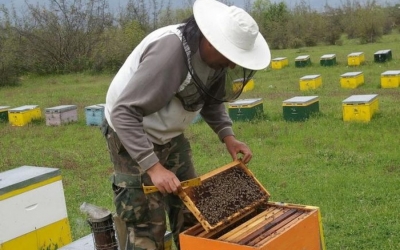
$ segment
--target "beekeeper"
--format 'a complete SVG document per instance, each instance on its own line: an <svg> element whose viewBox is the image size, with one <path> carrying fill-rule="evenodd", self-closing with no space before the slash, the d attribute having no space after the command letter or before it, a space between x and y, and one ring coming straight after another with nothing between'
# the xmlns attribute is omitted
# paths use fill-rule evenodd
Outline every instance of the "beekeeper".
<svg viewBox="0 0 400 250"><path fill-rule="evenodd" d="M175 243L179 249L179 233L196 222L176 194L180 188L180 182L197 176L192 161L192 152L189 141L184 135L184 131L199 113L226 148L234 161L239 157L246 163L252 159L252 152L246 144L236 139L232 127L232 122L226 111L224 103L236 99L255 72L268 67L271 57L269 47L259 31L258 25L252 17L242 9L234 6L228 6L215 0L196 0L193 6L193 16L180 24L168 26L156 30L143 39L128 57L112 81L106 96L105 115L106 119L102 127L114 167L113 182L114 202L118 216L126 223L127 235L126 249L164 249L164 236L167 227L165 212L168 216ZM141 184L156 186L161 192L144 195ZM241 80L237 86L237 79Z"/></svg>

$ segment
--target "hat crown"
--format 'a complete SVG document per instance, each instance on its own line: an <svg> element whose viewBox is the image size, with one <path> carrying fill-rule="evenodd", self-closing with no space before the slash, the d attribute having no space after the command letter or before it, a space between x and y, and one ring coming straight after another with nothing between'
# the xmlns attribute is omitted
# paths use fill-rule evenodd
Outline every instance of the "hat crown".
<svg viewBox="0 0 400 250"><path fill-rule="evenodd" d="M232 62L244 68L255 70L265 69L269 64L271 59L271 55L269 47L263 36L259 33L259 27L254 19L243 9L233 6L228 6L216 0L196 0L193 6L193 12L197 25L204 36L216 50Z"/></svg>
<svg viewBox="0 0 400 250"><path fill-rule="evenodd" d="M228 41L237 47L244 50L251 50L253 47L259 31L258 25L250 15L242 9L235 6L231 6L227 9L226 13L221 15L219 19L219 23L221 31Z"/></svg>

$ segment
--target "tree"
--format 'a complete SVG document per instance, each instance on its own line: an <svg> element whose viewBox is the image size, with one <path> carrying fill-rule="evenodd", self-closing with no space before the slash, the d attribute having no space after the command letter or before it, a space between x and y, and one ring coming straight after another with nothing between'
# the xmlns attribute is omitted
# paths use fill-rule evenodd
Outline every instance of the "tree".
<svg viewBox="0 0 400 250"><path fill-rule="evenodd" d="M290 20L289 27L291 38L291 40L295 43L291 46L299 46L303 44L306 46L316 46L319 42L323 40L324 32L325 20L321 14L311 9L311 8L304 0L296 5L292 13L292 17Z"/></svg>
<svg viewBox="0 0 400 250"><path fill-rule="evenodd" d="M323 35L323 41L327 44L332 45L336 44L339 40L343 32L343 28L341 27L340 22L343 17L343 13L341 9L339 8L334 8L326 4L324 8L324 12L325 24Z"/></svg>
<svg viewBox="0 0 400 250"><path fill-rule="evenodd" d="M103 41L97 45L90 60L93 62L92 70L96 72L116 72L123 64L127 57L146 35L146 32L142 28L138 21L132 20L133 21L124 24L120 26L111 27L104 31L101 39Z"/></svg>
<svg viewBox="0 0 400 250"><path fill-rule="evenodd" d="M385 28L385 34L389 33L393 28L397 27L397 28L400 32L400 4L397 4L393 6L387 6L384 10L384 12L388 13L388 18L386 19Z"/></svg>
<svg viewBox="0 0 400 250"><path fill-rule="evenodd" d="M2 16L0 14L0 78L0 86L10 85L14 85L18 83L19 76L21 71L21 67L22 63L18 55L19 55L18 37L15 33L10 24L8 11L4 7L0 5L0 12Z"/></svg>
<svg viewBox="0 0 400 250"><path fill-rule="evenodd" d="M255 0L254 2L250 13L257 23L258 24L260 33L265 37L268 42L269 40L267 28L267 21L265 18L267 11L268 13L268 8L271 3L269 0Z"/></svg>
<svg viewBox="0 0 400 250"><path fill-rule="evenodd" d="M288 32L287 34L288 29L287 25L290 18L290 13L288 9L286 4L282 2L276 3L271 4L267 7L267 11L268 12L264 13L265 27L266 38L268 39L269 44L272 49L281 49L288 48L289 45L288 40Z"/></svg>
<svg viewBox="0 0 400 250"><path fill-rule="evenodd" d="M160 16L164 9L164 1L160 0L129 0L125 9L120 12L119 22L122 24L132 21L136 21L140 25L142 30L144 30L148 33L156 29L160 26L159 22ZM168 2L166 9L170 11L171 7L171 1Z"/></svg>
<svg viewBox="0 0 400 250"><path fill-rule="evenodd" d="M343 17L340 22L340 26L344 27L344 31L349 39L352 39L357 37L357 26L358 24L356 16L356 11L361 8L360 4L356 1L347 0L342 6L342 9Z"/></svg>
<svg viewBox="0 0 400 250"><path fill-rule="evenodd" d="M84 70L90 62L91 53L97 44L101 42L102 35L106 27L111 25L112 21L112 16L108 11L108 6L105 0L49 0L49 7L35 5L28 5L28 12L22 17L14 16L14 20L16 20L15 27L19 35L25 39L27 44L24 49L28 64L29 70L39 73L59 72L57 73L74 72Z"/></svg>
<svg viewBox="0 0 400 250"><path fill-rule="evenodd" d="M364 7L357 10L356 15L359 25L357 31L357 35L359 38L361 43L372 43L378 41L378 39L382 37L386 16L382 8L383 7L378 6L375 0L367 1Z"/></svg>

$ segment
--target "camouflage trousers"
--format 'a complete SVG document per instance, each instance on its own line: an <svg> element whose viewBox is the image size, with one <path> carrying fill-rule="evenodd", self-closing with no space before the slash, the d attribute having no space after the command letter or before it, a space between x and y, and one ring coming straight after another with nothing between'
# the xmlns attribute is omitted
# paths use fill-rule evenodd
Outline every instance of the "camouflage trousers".
<svg viewBox="0 0 400 250"><path fill-rule="evenodd" d="M114 173L112 179L112 187L114 195L114 203L117 215L125 222L127 235L126 250L164 250L164 235L167 229L166 214L168 217L175 244L179 250L179 234L180 233L198 222L191 213L184 205L178 196L172 194L164 195L158 192L145 195L142 188L142 184L147 185L153 185L150 178L130 156L124 148L119 139L115 131L105 122L101 128L106 139L111 159L114 166ZM154 144L154 151L158 157L162 165L174 173L182 181L193 178L197 176L195 172L192 160L192 153L189 142L183 134L174 138L168 143L164 145L158 145Z"/></svg>

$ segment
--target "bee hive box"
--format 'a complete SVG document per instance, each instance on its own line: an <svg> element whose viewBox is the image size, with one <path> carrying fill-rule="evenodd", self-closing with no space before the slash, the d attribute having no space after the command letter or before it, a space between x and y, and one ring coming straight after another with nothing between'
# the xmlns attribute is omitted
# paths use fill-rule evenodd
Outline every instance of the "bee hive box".
<svg viewBox="0 0 400 250"><path fill-rule="evenodd" d="M322 79L320 74L315 74L317 75L307 75L300 78L299 82L300 86L300 90L303 91L308 90L315 89L319 88L322 84Z"/></svg>
<svg viewBox="0 0 400 250"><path fill-rule="evenodd" d="M87 126L100 126L102 123L105 117L105 104L95 104L97 105L93 105L85 107L86 123Z"/></svg>
<svg viewBox="0 0 400 250"><path fill-rule="evenodd" d="M323 66L333 66L337 64L336 59L336 54L326 54L322 56L321 55L320 61L320 65Z"/></svg>
<svg viewBox="0 0 400 250"><path fill-rule="evenodd" d="M229 103L228 110L230 118L234 121L249 121L261 116L262 116L263 112L263 106L262 99L260 98L252 98L250 99L240 99Z"/></svg>
<svg viewBox="0 0 400 250"><path fill-rule="evenodd" d="M299 56L295 58L295 67L303 67L310 66L311 64L311 60L309 55L301 55L303 56Z"/></svg>
<svg viewBox="0 0 400 250"><path fill-rule="evenodd" d="M8 110L8 117L9 123L13 126L24 126L33 121L33 120L37 120L41 119L41 111L39 106L37 105L25 105L23 106L11 109Z"/></svg>
<svg viewBox="0 0 400 250"><path fill-rule="evenodd" d="M28 250L51 249L63 246L71 242L71 233L69 224L62 180L59 169L53 168L30 166L22 166L0 173L0 250Z"/></svg>
<svg viewBox="0 0 400 250"><path fill-rule="evenodd" d="M390 49L386 49L384 50L380 50L374 53L374 62L383 63L381 62L386 62L392 60L392 51Z"/></svg>
<svg viewBox="0 0 400 250"><path fill-rule="evenodd" d="M77 106L75 105L62 105L54 107L48 108L45 109L46 123L47 126L56 126L73 122L77 121L78 117L77 116Z"/></svg>
<svg viewBox="0 0 400 250"><path fill-rule="evenodd" d="M280 69L284 68L284 67L289 65L289 63L287 57L278 57L271 60L271 65L272 69Z"/></svg>
<svg viewBox="0 0 400 250"><path fill-rule="evenodd" d="M359 121L368 122L372 119L373 115L379 111L379 107L378 94L370 94L366 95L353 95L349 97L342 101L343 121Z"/></svg>
<svg viewBox="0 0 400 250"><path fill-rule="evenodd" d="M390 70L386 71L381 74L381 87L384 88L396 88L400 86L400 70Z"/></svg>
<svg viewBox="0 0 400 250"><path fill-rule="evenodd" d="M348 61L348 66L358 66L364 63L365 61L365 56L363 52L352 52L354 53L350 53L347 57Z"/></svg>
<svg viewBox="0 0 400 250"><path fill-rule="evenodd" d="M349 88L353 89L356 88L361 85L364 84L364 76L363 72L348 72L346 73L341 75L340 82L342 88Z"/></svg>
<svg viewBox="0 0 400 250"><path fill-rule="evenodd" d="M235 250L256 249L266 250L271 249L325 249L319 210L317 207L269 202L269 194L244 164L239 161L235 161L200 177L203 184L196 187L187 187L180 193L180 197L188 208L198 219L199 223L180 234L180 244L182 250L201 249Z"/></svg>

